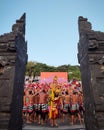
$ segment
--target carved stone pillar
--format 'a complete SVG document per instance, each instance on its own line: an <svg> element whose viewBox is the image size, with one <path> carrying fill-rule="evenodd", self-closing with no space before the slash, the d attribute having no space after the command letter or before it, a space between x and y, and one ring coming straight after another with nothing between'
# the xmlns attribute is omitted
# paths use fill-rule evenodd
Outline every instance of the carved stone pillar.
<svg viewBox="0 0 104 130"><path fill-rule="evenodd" d="M22 130L22 116L23 98L24 83L25 73L25 66L27 62L27 44L25 41L25 14L23 14L23 15L20 19L16 21L16 25L15 23L12 28L12 32L5 34L0 36L0 130L6 129L11 130Z"/></svg>
<svg viewBox="0 0 104 130"><path fill-rule="evenodd" d="M104 130L104 33L96 31L93 31L91 27L91 23L88 22L86 18L80 17L79 18L78 22L79 28L79 34L78 53L78 58L80 65L81 74L83 91L84 95L85 116L85 122L86 130Z"/></svg>

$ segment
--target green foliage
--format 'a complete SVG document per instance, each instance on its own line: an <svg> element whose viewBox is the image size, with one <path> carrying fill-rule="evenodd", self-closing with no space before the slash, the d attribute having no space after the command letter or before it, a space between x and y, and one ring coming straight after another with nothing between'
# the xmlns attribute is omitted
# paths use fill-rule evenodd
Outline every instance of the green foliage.
<svg viewBox="0 0 104 130"><path fill-rule="evenodd" d="M81 80L81 75L79 66L70 66L69 70L68 71L68 80L74 79Z"/></svg>
<svg viewBox="0 0 104 130"><path fill-rule="evenodd" d="M57 67L51 66L45 65L47 64L40 63L29 61L26 66L26 75L31 76L35 76L33 77L38 76L40 76L40 73L43 72L68 72L68 79L69 81L74 78L75 79L80 80L80 76L81 78L80 74L80 70L78 65L74 66L68 65L62 65Z"/></svg>

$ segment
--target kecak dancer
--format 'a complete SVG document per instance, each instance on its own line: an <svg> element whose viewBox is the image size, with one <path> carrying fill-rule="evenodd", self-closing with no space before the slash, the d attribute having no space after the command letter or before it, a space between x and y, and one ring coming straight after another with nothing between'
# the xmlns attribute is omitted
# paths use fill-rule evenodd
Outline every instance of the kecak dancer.
<svg viewBox="0 0 104 130"><path fill-rule="evenodd" d="M46 89L42 89L42 90L39 94L39 102L38 106L39 116L39 122L37 123L41 124L44 124L46 120L46 116L48 113L48 95L45 90Z"/></svg>
<svg viewBox="0 0 104 130"><path fill-rule="evenodd" d="M64 119L66 115L66 114L70 113L68 114L72 113L70 111L71 97L69 93L68 94L68 89L67 91L66 89L65 94L63 97L63 121L64 123Z"/></svg>
<svg viewBox="0 0 104 130"><path fill-rule="evenodd" d="M71 97L71 117L72 121L71 124L73 125L74 124L76 120L76 117L77 115L80 122L80 124L82 124L81 117L79 113L79 96L77 91L75 90L73 90L73 95Z"/></svg>
<svg viewBox="0 0 104 130"><path fill-rule="evenodd" d="M27 113L27 109L26 100L26 92L25 91L27 90L24 90L23 103L23 108L22 113L23 121L25 121Z"/></svg>
<svg viewBox="0 0 104 130"><path fill-rule="evenodd" d="M25 90L24 100L24 104L23 111L26 113L26 123L31 123L31 119L33 110L33 94L32 90L28 88L29 89ZM24 110L25 110L26 111L24 111Z"/></svg>
<svg viewBox="0 0 104 130"><path fill-rule="evenodd" d="M38 117L39 113L38 110L39 98L39 92L36 88L34 91L34 123L38 121Z"/></svg>

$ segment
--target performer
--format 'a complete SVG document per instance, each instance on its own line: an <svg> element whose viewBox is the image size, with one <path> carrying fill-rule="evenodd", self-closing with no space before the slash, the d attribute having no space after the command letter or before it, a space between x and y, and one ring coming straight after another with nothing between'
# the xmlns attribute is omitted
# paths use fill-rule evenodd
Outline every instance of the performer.
<svg viewBox="0 0 104 130"><path fill-rule="evenodd" d="M34 100L33 98L34 104L34 123L37 122L38 122L38 114L39 114L38 110L39 98L39 93L35 88L34 95Z"/></svg>
<svg viewBox="0 0 104 130"><path fill-rule="evenodd" d="M30 90L29 91L29 96L28 94L29 102L28 107L27 107L29 115L29 121L32 122L33 120L33 108L34 100L33 102L34 98L34 94L33 96L34 93L32 89Z"/></svg>
<svg viewBox="0 0 104 130"><path fill-rule="evenodd" d="M50 106L49 117L51 124L51 126L55 126L53 125L58 126L57 122L56 124L56 120L58 116L58 112L57 105L55 101L55 89L56 89L58 84L57 83L57 76L55 76L53 80L53 83L52 81L50 88L51 86L50 94L49 99L50 97Z"/></svg>
<svg viewBox="0 0 104 130"><path fill-rule="evenodd" d="M24 90L23 103L23 108L22 113L23 121L25 122L26 117L27 113L27 112L26 99L26 97L25 90Z"/></svg>
<svg viewBox="0 0 104 130"><path fill-rule="evenodd" d="M44 124L45 122L46 116L48 113L48 102L47 98L48 100L48 95L45 90L44 88L39 94L39 103L38 107L39 111L39 124Z"/></svg>
<svg viewBox="0 0 104 130"><path fill-rule="evenodd" d="M30 103L29 93L29 89L26 89L25 92L24 102L24 106L26 106L26 123L31 123L30 118L30 113L29 109Z"/></svg>
<svg viewBox="0 0 104 130"><path fill-rule="evenodd" d="M80 112L82 122L84 123L84 117L85 109L83 105L83 95L82 91L79 91L78 96L79 94L79 114Z"/></svg>
<svg viewBox="0 0 104 130"><path fill-rule="evenodd" d="M78 105L79 101L79 96L76 90L73 90L73 95L71 97L71 117L72 121L71 124L73 125L75 123L76 117L77 115L80 122L80 124L82 124L81 117L79 113L79 103Z"/></svg>
<svg viewBox="0 0 104 130"><path fill-rule="evenodd" d="M70 109L71 99L70 93L69 95L68 90L67 91L66 89L65 94L63 97L63 123L66 116L67 115L71 114L70 113Z"/></svg>

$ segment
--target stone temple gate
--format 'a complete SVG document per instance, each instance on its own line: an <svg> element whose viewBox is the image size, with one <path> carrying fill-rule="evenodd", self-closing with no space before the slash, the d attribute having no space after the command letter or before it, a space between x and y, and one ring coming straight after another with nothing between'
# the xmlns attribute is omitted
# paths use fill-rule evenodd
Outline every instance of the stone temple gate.
<svg viewBox="0 0 104 130"><path fill-rule="evenodd" d="M8 33L5 34L0 36L0 130L22 130L22 115L23 97L24 86L25 70L25 66L27 62L27 44L25 40L25 14L23 14L23 16L18 20L15 22L17 23L12 26L12 32Z"/></svg>
<svg viewBox="0 0 104 130"><path fill-rule="evenodd" d="M23 100L24 84L25 72L25 68L27 61L27 44L25 40L25 14L23 14L23 16L18 20L16 22L12 27L12 32L4 34L0 36L0 130L22 130L22 114ZM85 117L85 122L86 130L104 130L104 33L95 31L93 31L91 27L91 23L88 22L86 18L80 17L79 18L78 22L79 28L79 33L78 54L78 58L80 65L81 74L83 91L84 95Z"/></svg>
<svg viewBox="0 0 104 130"><path fill-rule="evenodd" d="M79 29L79 34L78 53L78 58L80 65L81 74L83 91L84 95L85 116L85 122L86 130L104 130L104 33L103 33L99 31L93 31L91 25L91 23L86 20L88 19L81 17L80 16L78 21Z"/></svg>

